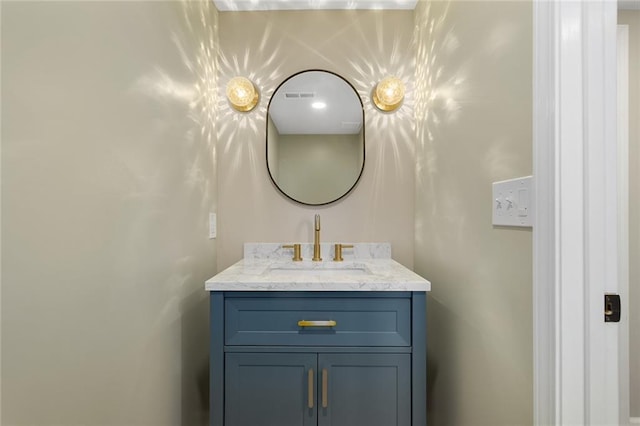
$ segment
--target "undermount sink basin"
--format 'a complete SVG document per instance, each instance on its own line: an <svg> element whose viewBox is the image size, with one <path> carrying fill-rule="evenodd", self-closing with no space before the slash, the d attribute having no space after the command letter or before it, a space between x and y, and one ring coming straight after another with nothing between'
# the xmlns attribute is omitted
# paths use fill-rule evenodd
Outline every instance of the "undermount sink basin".
<svg viewBox="0 0 640 426"><path fill-rule="evenodd" d="M302 276L306 275L313 276L344 276L363 275L370 274L370 271L364 266L356 266L352 265L341 267L331 266L333 267L324 267L313 265L302 265L298 266L290 265L284 265L280 266L274 266L268 269L268 273L275 275L285 275L290 276L295 275Z"/></svg>

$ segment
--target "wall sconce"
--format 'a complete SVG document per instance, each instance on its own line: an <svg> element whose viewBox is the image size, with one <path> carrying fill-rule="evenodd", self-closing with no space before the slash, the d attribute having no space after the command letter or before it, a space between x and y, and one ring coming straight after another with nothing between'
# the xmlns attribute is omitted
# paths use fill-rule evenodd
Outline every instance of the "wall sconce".
<svg viewBox="0 0 640 426"><path fill-rule="evenodd" d="M226 95L232 107L238 111L245 112L251 111L257 104L259 99L259 93L251 81L247 78L238 76L231 79L226 86Z"/></svg>
<svg viewBox="0 0 640 426"><path fill-rule="evenodd" d="M404 99L405 89L404 83L399 78L392 76L385 78L379 82L373 90L372 99L376 107L382 111L390 112L396 110L400 105Z"/></svg>

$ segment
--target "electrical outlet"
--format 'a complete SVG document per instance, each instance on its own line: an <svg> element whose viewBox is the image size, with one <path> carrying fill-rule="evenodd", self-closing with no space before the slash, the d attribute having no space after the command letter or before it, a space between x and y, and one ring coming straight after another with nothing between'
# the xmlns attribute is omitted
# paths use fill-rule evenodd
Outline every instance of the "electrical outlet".
<svg viewBox="0 0 640 426"><path fill-rule="evenodd" d="M215 239L217 235L216 213L209 213L209 239Z"/></svg>

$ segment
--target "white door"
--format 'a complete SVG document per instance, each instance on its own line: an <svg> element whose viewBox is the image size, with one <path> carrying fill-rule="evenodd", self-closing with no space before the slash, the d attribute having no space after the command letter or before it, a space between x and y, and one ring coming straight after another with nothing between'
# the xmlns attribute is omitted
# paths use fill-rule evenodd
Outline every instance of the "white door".
<svg viewBox="0 0 640 426"><path fill-rule="evenodd" d="M535 425L622 425L628 423L628 397L620 387L620 374L626 371L619 359L620 323L604 323L604 293L619 293L618 270L618 224L616 114L616 39L617 3L611 0L568 1L564 0L536 0L534 4L534 49L535 53L534 86L534 165L537 216L534 225L534 389Z"/></svg>

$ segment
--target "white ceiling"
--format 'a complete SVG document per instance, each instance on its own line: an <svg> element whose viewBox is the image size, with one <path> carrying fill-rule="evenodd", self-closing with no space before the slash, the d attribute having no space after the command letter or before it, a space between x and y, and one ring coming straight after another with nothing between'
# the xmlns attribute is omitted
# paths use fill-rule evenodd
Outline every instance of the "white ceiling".
<svg viewBox="0 0 640 426"><path fill-rule="evenodd" d="M362 128L363 108L358 95L355 91L347 82L331 73L320 71L308 71L296 75L283 83L272 96L268 112L280 134L358 134ZM313 102L323 102L327 106L323 109L317 110L312 107Z"/></svg>
<svg viewBox="0 0 640 426"><path fill-rule="evenodd" d="M329 9L333 10L342 9L404 9L413 10L418 0L212 0L219 11L247 11L270 10L295 10L318 9Z"/></svg>

